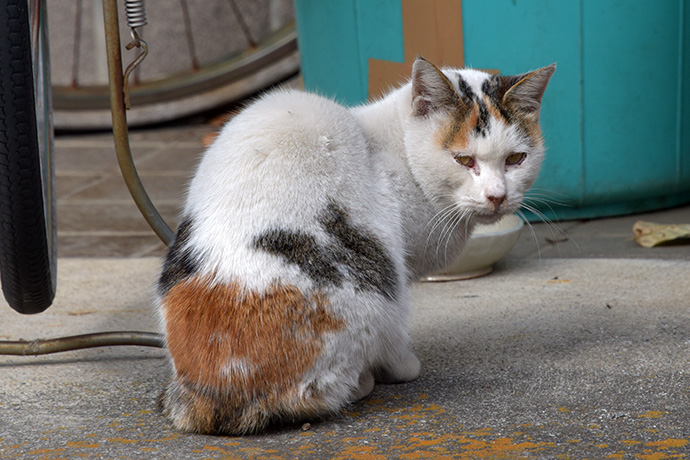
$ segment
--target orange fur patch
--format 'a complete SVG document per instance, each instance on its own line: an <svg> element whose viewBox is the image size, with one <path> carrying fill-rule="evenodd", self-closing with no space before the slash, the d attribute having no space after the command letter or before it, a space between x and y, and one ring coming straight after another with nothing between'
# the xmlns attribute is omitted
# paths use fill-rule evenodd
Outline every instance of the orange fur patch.
<svg viewBox="0 0 690 460"><path fill-rule="evenodd" d="M162 309L166 327L168 347L178 378L183 382L213 390L244 400L251 400L259 395L275 402L296 386L304 374L315 362L323 347L322 337L325 333L338 331L344 327L344 321L335 317L325 309L326 301L320 293L306 297L295 286L274 286L262 295L244 290L237 284L213 285L205 279L196 276L173 287L164 299Z"/></svg>
<svg viewBox="0 0 690 460"><path fill-rule="evenodd" d="M485 104L488 110L492 117L504 123L507 123L507 121L503 115L497 107L493 104L491 100L488 96L484 95L483 98Z"/></svg>
<svg viewBox="0 0 690 460"><path fill-rule="evenodd" d="M439 134L439 141L443 148L453 152L461 152L465 150L471 133L478 121L479 113L479 107L475 104L470 113L466 116L453 119Z"/></svg>

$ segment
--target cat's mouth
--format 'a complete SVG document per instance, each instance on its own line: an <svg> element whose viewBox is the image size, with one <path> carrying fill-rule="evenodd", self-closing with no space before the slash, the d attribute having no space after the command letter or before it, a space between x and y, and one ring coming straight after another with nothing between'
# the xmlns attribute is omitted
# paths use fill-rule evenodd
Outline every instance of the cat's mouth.
<svg viewBox="0 0 690 460"><path fill-rule="evenodd" d="M474 214L474 221L479 224L483 224L485 225L495 223L509 213L509 211L504 209L498 209L500 210L488 211L480 211Z"/></svg>

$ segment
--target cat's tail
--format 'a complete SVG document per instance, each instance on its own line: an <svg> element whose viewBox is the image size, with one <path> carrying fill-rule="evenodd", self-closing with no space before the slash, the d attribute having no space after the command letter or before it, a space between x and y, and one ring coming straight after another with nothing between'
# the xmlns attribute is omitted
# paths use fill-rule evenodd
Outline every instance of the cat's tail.
<svg viewBox="0 0 690 460"><path fill-rule="evenodd" d="M280 420L288 423L311 419L330 411L326 405L318 399L286 396L283 401L268 401L261 397L252 401L229 394L222 394L218 391L191 388L173 378L167 388L160 396L158 403L163 414L169 418L175 427L181 431L200 434L237 436L256 433L264 430L269 424Z"/></svg>

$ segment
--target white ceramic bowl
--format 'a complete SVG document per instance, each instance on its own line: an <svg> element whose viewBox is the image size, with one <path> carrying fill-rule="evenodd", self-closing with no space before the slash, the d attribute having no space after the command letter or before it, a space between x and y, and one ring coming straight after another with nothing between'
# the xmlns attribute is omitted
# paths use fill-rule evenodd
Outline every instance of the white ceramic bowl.
<svg viewBox="0 0 690 460"><path fill-rule="evenodd" d="M494 264L509 252L516 244L524 225L524 221L512 213L511 215L506 216L496 223L488 225L477 225L460 256L457 261L444 269L425 277L422 281L447 281L472 278L482 276L492 272Z"/></svg>

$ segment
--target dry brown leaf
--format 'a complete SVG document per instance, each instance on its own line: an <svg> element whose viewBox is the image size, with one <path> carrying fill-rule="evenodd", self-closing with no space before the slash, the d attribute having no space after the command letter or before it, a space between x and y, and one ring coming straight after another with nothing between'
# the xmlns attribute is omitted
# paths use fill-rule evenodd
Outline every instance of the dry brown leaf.
<svg viewBox="0 0 690 460"><path fill-rule="evenodd" d="M650 248L666 242L682 238L690 238L690 224L660 224L643 221L637 221L633 226L633 230L636 242L643 247Z"/></svg>

